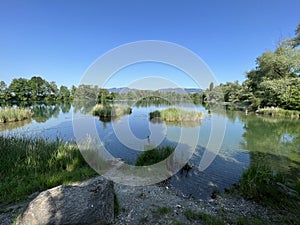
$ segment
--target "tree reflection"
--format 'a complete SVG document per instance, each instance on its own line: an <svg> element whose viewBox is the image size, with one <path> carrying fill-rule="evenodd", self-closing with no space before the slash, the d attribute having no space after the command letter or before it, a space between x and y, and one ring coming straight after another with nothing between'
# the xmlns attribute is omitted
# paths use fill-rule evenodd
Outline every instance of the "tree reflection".
<svg viewBox="0 0 300 225"><path fill-rule="evenodd" d="M243 135L244 142L241 143L242 148L248 150L250 154L250 167L265 168L269 168L275 174L284 174L287 180L292 181L300 177L300 120L294 120L282 118L261 117L252 115L254 116L248 116L243 118L244 122L244 129L245 131Z"/></svg>

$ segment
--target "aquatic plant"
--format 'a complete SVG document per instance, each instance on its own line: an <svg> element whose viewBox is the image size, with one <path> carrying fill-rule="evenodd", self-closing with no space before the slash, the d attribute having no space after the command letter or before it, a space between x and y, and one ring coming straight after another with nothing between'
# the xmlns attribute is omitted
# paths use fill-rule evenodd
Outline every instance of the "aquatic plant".
<svg viewBox="0 0 300 225"><path fill-rule="evenodd" d="M107 118L116 117L128 114L131 114L132 110L131 108L127 106L117 105L110 105L98 104L93 107L92 112L93 115L98 116L103 118Z"/></svg>
<svg viewBox="0 0 300 225"><path fill-rule="evenodd" d="M281 108L275 107L265 107L267 108L262 108L257 110L256 113L265 115L276 116L281 116L288 117L299 118L300 116L300 111L292 110L286 110Z"/></svg>
<svg viewBox="0 0 300 225"><path fill-rule="evenodd" d="M194 111L183 110L183 109L171 107L164 110L158 110L151 112L150 113L150 120L155 118L159 118L163 120L163 121L174 122L183 122L194 121L198 121L203 118L203 114L202 112Z"/></svg>
<svg viewBox="0 0 300 225"><path fill-rule="evenodd" d="M13 122L24 120L30 118L31 118L32 114L33 114L31 110L30 109L20 108L16 108L8 107L6 108L0 109L0 123Z"/></svg>
<svg viewBox="0 0 300 225"><path fill-rule="evenodd" d="M138 157L135 164L137 166L147 166L155 164L162 161L168 157L174 152L175 148L170 146L164 146L162 147L158 147L150 150L146 150L141 153Z"/></svg>

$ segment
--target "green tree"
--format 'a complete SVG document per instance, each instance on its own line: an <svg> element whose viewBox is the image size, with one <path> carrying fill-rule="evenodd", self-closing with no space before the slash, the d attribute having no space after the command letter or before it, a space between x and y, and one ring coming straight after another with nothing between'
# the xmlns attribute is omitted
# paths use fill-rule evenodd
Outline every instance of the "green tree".
<svg viewBox="0 0 300 225"><path fill-rule="evenodd" d="M299 110L300 108L300 79L299 77L291 78L287 77L287 78L278 79L274 80L267 80L261 83L261 87L265 90L265 104L269 106L281 106L282 108L291 109L295 109Z"/></svg>
<svg viewBox="0 0 300 225"><path fill-rule="evenodd" d="M20 101L25 101L30 100L31 91L29 86L28 85L28 80L24 78L14 78L10 84L8 89L10 97L11 100Z"/></svg>
<svg viewBox="0 0 300 225"><path fill-rule="evenodd" d="M0 100L6 100L7 98L7 86L5 82L4 81L0 81Z"/></svg>
<svg viewBox="0 0 300 225"><path fill-rule="evenodd" d="M28 87L30 90L30 100L37 101L41 100L45 100L46 96L47 96L51 93L51 89L49 83L45 80L40 77L33 76L28 82Z"/></svg>
<svg viewBox="0 0 300 225"><path fill-rule="evenodd" d="M296 36L296 37L292 39L292 45L294 48L300 45L300 23L299 23L295 32Z"/></svg>
<svg viewBox="0 0 300 225"><path fill-rule="evenodd" d="M109 91L106 89L100 88L97 98L97 102L101 104L106 104L109 97Z"/></svg>
<svg viewBox="0 0 300 225"><path fill-rule="evenodd" d="M212 81L209 86L209 91L212 91L214 88L214 83Z"/></svg>
<svg viewBox="0 0 300 225"><path fill-rule="evenodd" d="M60 86L58 99L61 100L68 100L70 96L70 92L68 88L66 86L62 85L63 86Z"/></svg>
<svg viewBox="0 0 300 225"><path fill-rule="evenodd" d="M55 82L53 81L52 80L49 84L49 91L47 96L47 100L53 100L57 99L59 94L59 90Z"/></svg>
<svg viewBox="0 0 300 225"><path fill-rule="evenodd" d="M71 90L71 95L72 101L74 99L75 95L77 89L76 86L72 85Z"/></svg>
<svg viewBox="0 0 300 225"><path fill-rule="evenodd" d="M262 106L277 106L290 109L294 107L298 108L297 97L292 96L292 94L298 94L299 84L300 69L300 49L294 48L289 39L287 39L282 41L275 51L267 51L257 58L257 65L256 69L250 71L246 74L247 76L246 85L248 89L250 89L253 95L253 99L258 100Z"/></svg>

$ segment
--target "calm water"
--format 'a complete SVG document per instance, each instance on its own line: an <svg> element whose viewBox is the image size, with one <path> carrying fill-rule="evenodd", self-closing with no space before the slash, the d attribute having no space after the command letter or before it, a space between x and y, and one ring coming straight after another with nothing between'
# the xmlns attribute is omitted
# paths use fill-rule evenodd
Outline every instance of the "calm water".
<svg viewBox="0 0 300 225"><path fill-rule="evenodd" d="M115 157L124 159L128 164L133 164L140 152L133 149L142 149L148 145L177 145L181 132L193 134L199 130L199 137L195 151L189 162L195 166L188 172L179 172L170 179L170 184L178 193L204 199L209 197L212 190L217 189L222 190L226 187L230 187L233 183L238 182L243 171L253 164L262 164L271 167L274 172L283 172L295 179L300 178L300 120L283 119L250 115L246 116L242 113L229 111L221 113L215 112L209 113L200 106L196 108L204 112L205 116L200 124L184 124L183 127L177 124L149 122L149 112L158 109L166 108L168 106L155 106L137 107L133 106L132 114L121 117L114 121L106 122L101 121L97 118L93 118L100 139L104 141L106 149ZM73 112L77 119L83 115L79 110L75 110L70 104L49 106L41 105L32 106L34 114L32 119L16 123L0 124L0 132L4 135L23 135L31 137L36 136L53 139L59 137L65 140L75 140L72 123ZM211 135L212 121L226 121L226 127L223 142L216 158L206 170L200 171L198 167ZM129 132L124 128L123 124L128 124L130 130L137 141L121 140L116 133Z"/></svg>

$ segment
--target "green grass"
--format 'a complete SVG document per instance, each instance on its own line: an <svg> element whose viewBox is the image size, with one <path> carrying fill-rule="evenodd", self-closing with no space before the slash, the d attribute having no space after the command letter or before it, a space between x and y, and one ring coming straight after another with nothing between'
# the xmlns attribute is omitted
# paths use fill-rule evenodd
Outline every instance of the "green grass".
<svg viewBox="0 0 300 225"><path fill-rule="evenodd" d="M243 174L240 183L236 187L240 192L246 199L250 199L269 207L282 211L287 216L282 216L279 218L283 224L300 224L300 218L296 215L300 215L300 209L299 205L300 199L299 190L295 189L298 186L291 186L286 180L287 174L274 173L271 169L266 166L255 166L251 165ZM292 190L293 187L294 192L292 195L285 190L278 184L281 184ZM295 178L295 182L297 185L299 180Z"/></svg>
<svg viewBox="0 0 300 225"><path fill-rule="evenodd" d="M127 106L115 105L109 105L97 104L97 105L93 107L92 112L93 115L98 116L102 118L107 118L116 117L128 114L131 114L132 110L131 108Z"/></svg>
<svg viewBox="0 0 300 225"><path fill-rule="evenodd" d="M299 118L300 114L300 111L292 110L286 110L281 108L275 107L269 107L265 108L259 109L256 111L256 113L265 115L276 116L288 117Z"/></svg>
<svg viewBox="0 0 300 225"><path fill-rule="evenodd" d="M162 161L168 157L174 152L175 148L170 146L166 146L162 147L158 147L150 150L147 150L141 153L138 157L135 164L137 166L147 166L155 164L161 161Z"/></svg>
<svg viewBox="0 0 300 225"><path fill-rule="evenodd" d="M0 109L0 123L13 122L20 121L31 118L32 114L33 114L31 110L30 109L18 108L13 108L9 107L9 108Z"/></svg>
<svg viewBox="0 0 300 225"><path fill-rule="evenodd" d="M53 141L41 139L29 139L21 137L6 137L0 136L0 204L5 204L26 199L29 194L59 185L81 180L97 175L88 165L83 158L76 144L74 143L65 143L60 140Z"/></svg>
<svg viewBox="0 0 300 225"><path fill-rule="evenodd" d="M280 190L276 186L276 182L284 183L284 176L280 174L274 174L270 168L262 166L259 167L255 166L251 166L243 173L239 188L245 197L249 199L268 201L272 201L276 204L278 204L280 199L278 198L281 194Z"/></svg>
<svg viewBox="0 0 300 225"><path fill-rule="evenodd" d="M203 116L203 112L189 111L178 108L167 108L169 109L162 110L158 110L151 112L150 113L150 119L159 118L165 121L172 122L184 122L199 121Z"/></svg>

